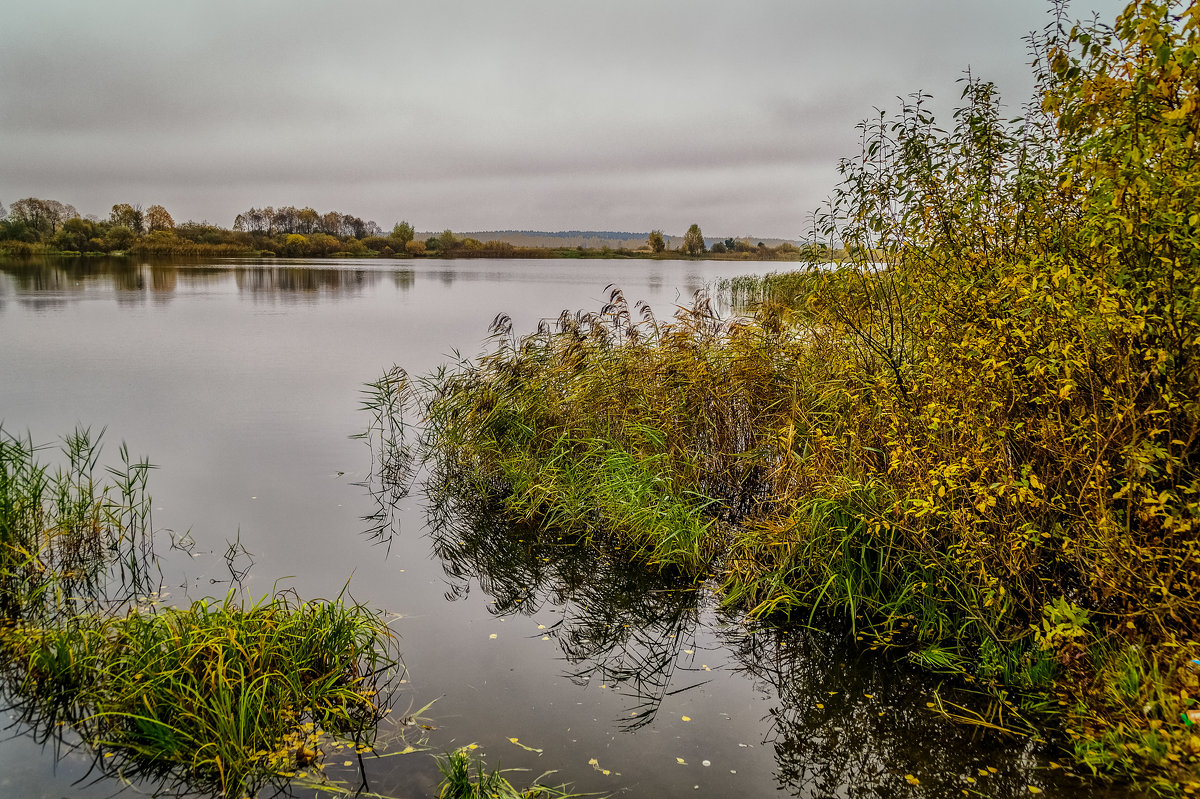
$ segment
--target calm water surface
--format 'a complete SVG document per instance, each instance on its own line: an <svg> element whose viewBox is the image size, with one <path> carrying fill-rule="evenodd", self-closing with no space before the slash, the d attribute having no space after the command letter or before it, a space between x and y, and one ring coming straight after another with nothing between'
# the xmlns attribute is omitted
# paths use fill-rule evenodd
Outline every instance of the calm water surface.
<svg viewBox="0 0 1200 799"><path fill-rule="evenodd" d="M158 465L150 484L160 545L189 535L196 543L192 558L169 552L164 571L171 602L224 594L231 586L223 553L232 540L244 546L245 592L254 598L286 585L306 598L332 597L347 586L352 597L393 614L408 674L396 703L398 712L428 704L433 752L475 743L491 765L555 774L582 790L642 797L801 796L1028 796L1031 784L1051 795L1121 795L1063 777L1026 740L990 738L942 722L925 707L938 683L830 634L747 630L714 612L708 593L664 580L599 553L535 545L516 528L443 510L435 520L419 490L402 499L378 490L369 448L351 436L367 426L360 389L395 363L418 375L482 348L491 319L504 311L523 332L566 309L599 310L611 282L665 316L704 285L747 269L727 261L471 261L81 263L0 266L0 415L6 430L49 444L77 425L105 428L111 461L121 440ZM96 771L85 755L40 742L8 714L0 747L0 796L36 797L133 795L147 791ZM366 760L368 789L396 797L433 796L439 776L429 754Z"/></svg>

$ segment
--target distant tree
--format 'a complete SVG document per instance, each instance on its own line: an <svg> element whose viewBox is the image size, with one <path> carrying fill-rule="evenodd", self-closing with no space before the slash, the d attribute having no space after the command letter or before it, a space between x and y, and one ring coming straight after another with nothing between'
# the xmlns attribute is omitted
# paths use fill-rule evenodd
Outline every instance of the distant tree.
<svg viewBox="0 0 1200 799"><path fill-rule="evenodd" d="M711 248L711 252L715 254L719 254L727 252L727 248L723 242L718 241L713 244Z"/></svg>
<svg viewBox="0 0 1200 799"><path fill-rule="evenodd" d="M105 248L110 251L115 250L124 250L131 246L136 241L136 234L129 228L123 225L112 225L103 237Z"/></svg>
<svg viewBox="0 0 1200 799"><path fill-rule="evenodd" d="M282 254L295 257L305 255L309 253L309 241L304 235L292 233L294 234L288 234L281 249Z"/></svg>
<svg viewBox="0 0 1200 799"><path fill-rule="evenodd" d="M414 240L405 242L404 247L405 252L411 255L424 255L426 248L425 242Z"/></svg>
<svg viewBox="0 0 1200 799"><path fill-rule="evenodd" d="M297 217L296 224L298 233L307 235L317 231L320 221L320 215L313 209L309 207L305 207L297 212Z"/></svg>
<svg viewBox="0 0 1200 799"><path fill-rule="evenodd" d="M317 233L308 237L308 253L314 255L327 255L338 251L342 248L342 244L337 238L332 235L324 233Z"/></svg>
<svg viewBox="0 0 1200 799"><path fill-rule="evenodd" d="M272 215L272 229L275 234L281 234L285 235L297 232L299 222L298 218L299 210L292 206L283 206L276 210Z"/></svg>
<svg viewBox="0 0 1200 799"><path fill-rule="evenodd" d="M125 203L113 205L110 212L109 220L112 225L124 227L135 234L143 233L144 215L140 205L132 205Z"/></svg>
<svg viewBox="0 0 1200 799"><path fill-rule="evenodd" d="M83 251L89 249L89 242L96 234L96 224L77 216L63 222L61 229L56 233L53 240L55 245L61 250L68 250Z"/></svg>
<svg viewBox="0 0 1200 799"><path fill-rule="evenodd" d="M731 237L726 239L725 239L723 243L726 250L729 251L734 251L736 247L736 241Z"/></svg>
<svg viewBox="0 0 1200 799"><path fill-rule="evenodd" d="M427 251L437 251L440 247L440 237L432 236L425 240L424 244Z"/></svg>
<svg viewBox="0 0 1200 799"><path fill-rule="evenodd" d="M357 239L360 239L368 235L368 223L358 217L348 214L342 215L342 235L350 236Z"/></svg>
<svg viewBox="0 0 1200 799"><path fill-rule="evenodd" d="M341 235L342 225L342 215L334 210L321 215L318 228L322 233L333 236L337 236Z"/></svg>
<svg viewBox="0 0 1200 799"><path fill-rule="evenodd" d="M149 207L145 213L145 221L148 231L168 230L173 231L175 228L175 222L167 210L161 205L156 204Z"/></svg>
<svg viewBox="0 0 1200 799"><path fill-rule="evenodd" d="M391 237L399 240L402 244L406 245L415 238L415 232L413 226L406 221L401 221L395 225L391 233Z"/></svg>
<svg viewBox="0 0 1200 799"><path fill-rule="evenodd" d="M74 207L55 200L46 200L30 197L13 202L8 215L14 221L21 223L40 238L51 237L67 219L77 217L78 213Z"/></svg>
<svg viewBox="0 0 1200 799"><path fill-rule="evenodd" d="M662 231L657 229L651 231L648 237L648 244L654 253L660 253L664 251L666 247L665 239Z"/></svg>
<svg viewBox="0 0 1200 799"><path fill-rule="evenodd" d="M444 252L452 250L460 243L450 229L445 229L438 238L439 245L439 249Z"/></svg>
<svg viewBox="0 0 1200 799"><path fill-rule="evenodd" d="M705 252L705 246L703 236L700 228L698 224L692 224L689 228L684 237L683 244L683 250L690 255L696 255Z"/></svg>

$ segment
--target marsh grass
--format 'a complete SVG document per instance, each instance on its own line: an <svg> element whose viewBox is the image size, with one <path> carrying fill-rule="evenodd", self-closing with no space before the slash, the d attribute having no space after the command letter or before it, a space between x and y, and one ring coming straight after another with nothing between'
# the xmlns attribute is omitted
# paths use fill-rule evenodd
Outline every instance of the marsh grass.
<svg viewBox="0 0 1200 799"><path fill-rule="evenodd" d="M70 725L93 746L133 759L152 771L177 769L225 796L253 792L267 779L291 776L301 768L320 769L318 748L294 743L300 731L312 731L328 739L365 742L386 710L379 693L394 661L386 656L391 638L371 611L339 601L301 603L282 593L245 608L231 596L220 602L197 601L190 608L132 612L124 617L93 617L51 629L20 625L5 632L3 642L14 673L10 677L12 692Z"/></svg>
<svg viewBox="0 0 1200 799"><path fill-rule="evenodd" d="M316 779L322 768L323 749L369 747L387 710L398 663L395 637L376 613L339 595L331 601L302 601L292 592L276 592L248 605L231 593L222 600L200 600L183 609L160 605L146 483L147 461L131 462L123 446L120 467L100 471L100 437L79 429L64 439L62 466L54 470L41 463L30 439L0 434L0 668L6 700L24 722L47 738L61 736L65 724L96 754L100 769L223 796L243 796L273 782L280 786L303 773Z"/></svg>

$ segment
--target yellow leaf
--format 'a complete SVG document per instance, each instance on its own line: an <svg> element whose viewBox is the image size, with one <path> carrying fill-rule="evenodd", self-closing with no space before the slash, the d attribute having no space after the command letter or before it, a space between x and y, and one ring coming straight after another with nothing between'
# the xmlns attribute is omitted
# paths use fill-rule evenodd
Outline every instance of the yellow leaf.
<svg viewBox="0 0 1200 799"><path fill-rule="evenodd" d="M684 715L680 718L685 722L690 722L691 718L686 715Z"/></svg>
<svg viewBox="0 0 1200 799"><path fill-rule="evenodd" d="M915 786L920 784L920 780L912 774L906 774L905 779L908 783Z"/></svg>

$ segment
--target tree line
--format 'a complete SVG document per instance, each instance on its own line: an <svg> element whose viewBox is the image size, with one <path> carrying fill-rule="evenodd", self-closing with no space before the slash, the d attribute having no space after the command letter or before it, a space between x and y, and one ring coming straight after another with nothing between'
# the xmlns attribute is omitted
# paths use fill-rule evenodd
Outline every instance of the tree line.
<svg viewBox="0 0 1200 799"><path fill-rule="evenodd" d="M661 230L653 230L639 249L524 246L501 240L484 241L468 236L459 236L449 229L420 240L412 224L401 220L387 233L377 222L334 210L322 213L310 207L280 206L252 207L236 215L231 229L193 220L177 224L164 205L113 204L107 217L82 216L72 205L55 200L30 197L14 201L7 210L0 204L0 255L25 256L46 252L101 255L120 253L161 255L327 257L412 257L435 256L515 258L576 257L695 257L704 255L752 260L797 260L802 249L786 243L773 248L731 238L707 248L699 226L693 223L675 249Z"/></svg>

